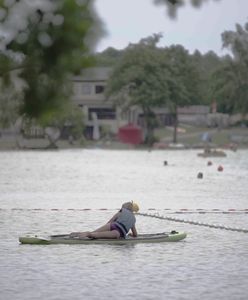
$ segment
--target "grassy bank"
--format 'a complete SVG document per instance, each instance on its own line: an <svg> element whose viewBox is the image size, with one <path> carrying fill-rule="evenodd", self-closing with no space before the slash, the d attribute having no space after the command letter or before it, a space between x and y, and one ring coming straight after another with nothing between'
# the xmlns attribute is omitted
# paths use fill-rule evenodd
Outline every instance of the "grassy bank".
<svg viewBox="0 0 248 300"><path fill-rule="evenodd" d="M204 146L203 134L207 132L211 138L211 145L221 148L233 143L238 145L238 147L248 147L248 128L234 127L227 128L223 129L213 128L215 129L209 128L203 128L188 126L180 126L177 135L177 143L183 144L189 147L199 147ZM158 129L154 132L158 140L163 143L172 143L173 137L173 128L165 128L161 129Z"/></svg>
<svg viewBox="0 0 248 300"><path fill-rule="evenodd" d="M205 144L202 138L204 133L208 132L211 139L211 143L212 147L225 148L231 144L236 144L238 148L248 148L248 128L234 127L223 129L218 129L202 128L190 126L180 126L177 135L177 143L183 145L187 148L202 148ZM143 145L137 146L130 145L121 143L115 140L83 141L75 141L71 144L66 140L59 140L57 143L58 149L88 148L120 149L146 149L147 147ZM21 140L20 144L17 138L13 136L4 137L0 137L0 150L36 149L45 149L48 147L49 143L47 139L29 139ZM173 128L166 127L155 130L155 135L159 143L167 148L172 143L173 137Z"/></svg>

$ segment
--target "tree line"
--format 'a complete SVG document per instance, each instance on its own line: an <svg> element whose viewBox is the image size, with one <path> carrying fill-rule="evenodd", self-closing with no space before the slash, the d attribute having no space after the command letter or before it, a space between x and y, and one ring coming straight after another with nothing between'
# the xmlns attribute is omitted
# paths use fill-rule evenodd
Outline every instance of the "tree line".
<svg viewBox="0 0 248 300"><path fill-rule="evenodd" d="M221 37L224 48L230 49L230 54L221 57L212 51L202 55L197 49L192 55L181 45L174 45L166 47L158 47L157 45L162 35L158 34L142 39L138 44L130 44L125 50L117 50L113 48L109 48L97 55L97 64L103 66L109 66L113 67L113 73L108 82L106 94L112 99L115 104L124 109L137 105L142 108L143 113L147 130L147 142L151 143L153 139L153 131L156 125L156 117L153 111L154 107L167 107L174 116L174 141L176 141L177 125L178 121L177 112L178 107L190 105L207 105L211 106L214 102L217 106L218 112L232 114L238 112L245 116L248 111L248 81L246 75L248 71L248 23L243 27L238 24L235 31L224 31Z"/></svg>

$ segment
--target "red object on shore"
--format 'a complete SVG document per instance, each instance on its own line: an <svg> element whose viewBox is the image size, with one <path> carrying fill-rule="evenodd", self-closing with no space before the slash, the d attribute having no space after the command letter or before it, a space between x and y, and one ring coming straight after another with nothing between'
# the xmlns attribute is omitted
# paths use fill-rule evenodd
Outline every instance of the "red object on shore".
<svg viewBox="0 0 248 300"><path fill-rule="evenodd" d="M141 128L137 126L132 124L129 124L119 128L118 135L119 140L124 143L136 145L141 144L143 140L142 134L142 130Z"/></svg>

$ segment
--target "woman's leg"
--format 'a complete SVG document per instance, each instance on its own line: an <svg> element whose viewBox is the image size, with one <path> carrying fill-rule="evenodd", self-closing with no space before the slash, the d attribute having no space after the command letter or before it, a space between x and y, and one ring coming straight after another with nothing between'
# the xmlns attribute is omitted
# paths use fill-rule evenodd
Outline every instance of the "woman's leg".
<svg viewBox="0 0 248 300"><path fill-rule="evenodd" d="M109 223L106 224L100 227L93 231L94 232L101 232L110 231L111 229L110 228L111 224Z"/></svg>
<svg viewBox="0 0 248 300"><path fill-rule="evenodd" d="M75 237L81 237L79 238L87 237L90 232L88 231L84 232L73 232L68 235L72 238Z"/></svg>
<svg viewBox="0 0 248 300"><path fill-rule="evenodd" d="M90 232L87 236L87 237L94 238L109 238L116 239L120 238L120 234L117 230L113 230L111 231L98 231Z"/></svg>
<svg viewBox="0 0 248 300"><path fill-rule="evenodd" d="M74 232L70 233L70 237L79 237L84 238L82 237L87 237L89 233L89 231L85 231L87 232ZM91 232L99 232L106 231L110 231L110 223L108 223L104 225L99 228L98 228L95 230Z"/></svg>

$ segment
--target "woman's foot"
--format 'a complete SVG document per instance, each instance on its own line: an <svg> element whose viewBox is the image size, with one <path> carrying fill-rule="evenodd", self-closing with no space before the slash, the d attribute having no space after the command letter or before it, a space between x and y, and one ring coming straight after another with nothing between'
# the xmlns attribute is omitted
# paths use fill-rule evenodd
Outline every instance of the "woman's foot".
<svg viewBox="0 0 248 300"><path fill-rule="evenodd" d="M89 237L90 233L91 232L83 232L78 234L78 238L82 239L83 238Z"/></svg>
<svg viewBox="0 0 248 300"><path fill-rule="evenodd" d="M94 233L89 232L87 236L88 238L92 239L96 239L96 236L95 238Z"/></svg>
<svg viewBox="0 0 248 300"><path fill-rule="evenodd" d="M69 234L69 237L72 238L76 237L81 233L79 232L73 232Z"/></svg>

